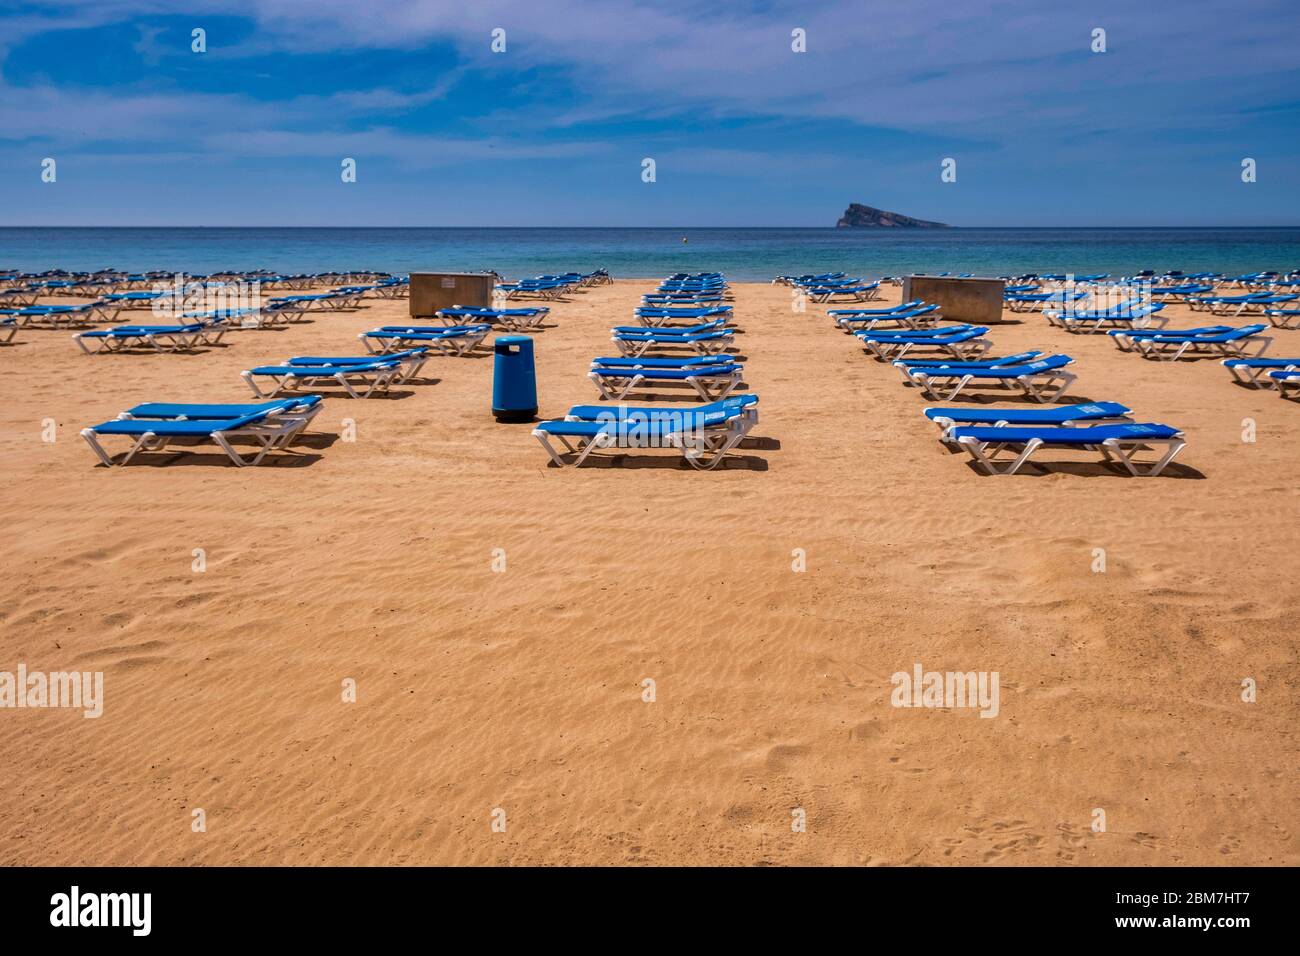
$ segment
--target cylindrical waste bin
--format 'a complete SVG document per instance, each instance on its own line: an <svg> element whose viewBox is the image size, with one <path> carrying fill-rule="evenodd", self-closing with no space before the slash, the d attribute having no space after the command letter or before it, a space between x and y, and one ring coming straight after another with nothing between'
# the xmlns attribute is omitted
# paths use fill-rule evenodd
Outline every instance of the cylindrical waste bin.
<svg viewBox="0 0 1300 956"><path fill-rule="evenodd" d="M494 369L493 414L499 422L529 422L535 418L538 409L533 344L533 340L527 336L501 336L494 340Z"/></svg>

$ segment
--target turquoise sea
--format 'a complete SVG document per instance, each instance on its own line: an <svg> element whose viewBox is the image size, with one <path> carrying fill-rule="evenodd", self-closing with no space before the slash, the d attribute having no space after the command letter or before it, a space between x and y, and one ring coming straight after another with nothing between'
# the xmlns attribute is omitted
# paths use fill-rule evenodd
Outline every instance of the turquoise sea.
<svg viewBox="0 0 1300 956"><path fill-rule="evenodd" d="M983 275L1056 272L1130 274L1144 269L1228 272L1300 269L1300 228L966 228L896 231L772 228L723 229L555 228L74 228L0 227L0 269L89 271L106 268L135 271L158 270L202 274L216 271L265 269L293 273L372 269L386 272L495 270L508 278L569 270L607 269L616 277L657 277L678 271L720 270L735 280L768 280L776 274L839 271L870 277L918 272L966 272Z"/></svg>

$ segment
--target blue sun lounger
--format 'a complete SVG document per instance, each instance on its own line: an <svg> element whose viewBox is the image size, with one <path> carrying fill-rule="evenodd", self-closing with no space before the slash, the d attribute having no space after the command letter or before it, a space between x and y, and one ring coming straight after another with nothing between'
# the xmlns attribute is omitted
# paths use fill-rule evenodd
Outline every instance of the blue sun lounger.
<svg viewBox="0 0 1300 956"><path fill-rule="evenodd" d="M1190 357L1260 357L1266 352L1274 338L1259 334L1269 327L1264 324L1256 324L1213 334L1189 334L1165 333L1132 339L1132 345L1146 358L1175 361L1186 355ZM1254 348L1253 356L1247 356L1247 348Z"/></svg>
<svg viewBox="0 0 1300 956"><path fill-rule="evenodd" d="M449 326L463 327L467 325L474 326L485 323L497 323L512 331L521 332L535 329L550 312L550 307L540 307L501 309L481 307L469 307L457 305L447 309L442 309L435 313L435 317L445 320ZM464 320L475 320L470 323Z"/></svg>
<svg viewBox="0 0 1300 956"><path fill-rule="evenodd" d="M950 433L951 440L969 453L973 461L990 475L1013 475L1041 446L1099 451L1105 461L1122 465L1134 477L1154 477L1160 474L1186 444L1183 433L1174 427L1156 423L1122 423L1074 427L956 427ZM1164 452L1154 463L1140 463L1136 457L1139 452L1154 446L1163 446ZM997 457L1003 450L1011 450L1016 456L1006 464L996 461Z"/></svg>
<svg viewBox="0 0 1300 956"><path fill-rule="evenodd" d="M56 329L60 327L87 326L103 319L107 311L103 303L97 302L74 305L38 305L0 311L0 315L5 315L17 319L20 325L41 325Z"/></svg>
<svg viewBox="0 0 1300 956"><path fill-rule="evenodd" d="M1294 391L1300 397L1300 371L1293 370L1269 372L1269 377L1274 383L1280 394L1284 398L1291 398Z"/></svg>
<svg viewBox="0 0 1300 956"><path fill-rule="evenodd" d="M355 400L390 390L391 384L405 382L418 373L426 358L427 349L421 348L382 356L338 357L295 357L278 366L265 366L243 371L241 375L257 397L269 400L283 393L331 382L337 383ZM273 382L269 391L263 391L256 380L260 378L269 378Z"/></svg>
<svg viewBox="0 0 1300 956"><path fill-rule="evenodd" d="M709 307L722 304L724 297L721 292L681 292L677 293L645 293L642 298L642 305L651 308L676 307Z"/></svg>
<svg viewBox="0 0 1300 956"><path fill-rule="evenodd" d="M1274 371L1300 370L1300 358L1232 358L1223 360L1222 364L1229 370L1235 380L1241 384L1261 388L1271 387L1276 383L1267 374Z"/></svg>
<svg viewBox="0 0 1300 956"><path fill-rule="evenodd" d="M842 317L849 317L881 315L888 315L893 313L910 311L925 305L924 300L916 299L891 306L870 308L829 309L826 314L837 321Z"/></svg>
<svg viewBox="0 0 1300 956"><path fill-rule="evenodd" d="M557 466L566 465L565 455L573 456L572 465L579 466L597 449L663 447L679 448L690 465L701 470L711 470L744 439L757 422L757 395L730 396L708 404L686 408L609 406L574 406L563 421L541 422L533 432ZM563 448L557 450L551 439L558 441Z"/></svg>
<svg viewBox="0 0 1300 956"><path fill-rule="evenodd" d="M1121 329L1109 330L1107 334L1121 351L1135 351L1137 347L1136 343L1140 340L1160 335L1195 336L1211 336L1233 331L1233 326L1208 326L1185 329L1151 329L1139 330Z"/></svg>
<svg viewBox="0 0 1300 956"><path fill-rule="evenodd" d="M1300 309L1293 308L1289 309L1266 309L1265 315L1273 326L1278 328L1292 330L1300 329Z"/></svg>
<svg viewBox="0 0 1300 956"><path fill-rule="evenodd" d="M11 317L0 317L0 344L9 344L13 339L18 329L18 324L17 320Z"/></svg>
<svg viewBox="0 0 1300 956"><path fill-rule="evenodd" d="M1010 310L1014 312L1023 312L1035 310L1042 310L1053 304L1067 305L1072 303L1081 301L1089 297L1090 293L1085 291L1068 292L1064 291L1055 291L1051 292L1023 293L1004 294L1004 300Z"/></svg>
<svg viewBox="0 0 1300 956"><path fill-rule="evenodd" d="M701 355L713 355L725 351L734 341L734 333L730 330L715 330L707 332L684 335L662 335L656 330L645 334L627 333L617 333L611 338L625 356L640 356L651 349L665 346L678 347L689 347Z"/></svg>
<svg viewBox="0 0 1300 956"><path fill-rule="evenodd" d="M947 443L953 441L951 433L957 427L984 426L988 427L1029 426L1071 427L1084 423L1091 425L1128 422L1132 420L1132 410L1118 403L1108 402L1095 402L1045 408L961 408L940 407L924 409L923 414L941 429L940 441Z"/></svg>
<svg viewBox="0 0 1300 956"><path fill-rule="evenodd" d="M728 396L743 380L743 365L719 360L709 364L683 360L675 367L668 367L649 359L632 360L613 358L594 360L589 377L596 385L603 399L621 401L631 392L651 390L648 386L683 383L693 388L705 402L717 401ZM626 361L636 362L636 365L624 365Z"/></svg>
<svg viewBox="0 0 1300 956"><path fill-rule="evenodd" d="M198 345L218 345L226 329L221 322L197 322L181 325L124 325L105 330L82 331L73 335L74 341L85 354L100 354L108 352L122 352L128 349L146 347L161 352L175 352L192 350Z"/></svg>
<svg viewBox="0 0 1300 956"><path fill-rule="evenodd" d="M105 466L125 465L139 453L161 451L178 442L189 444L204 440L214 441L237 466L258 465L269 451L286 446L306 425L300 410L307 399L298 399L288 402L266 403L242 414L225 417L204 417L192 414L177 416L149 413L155 406L138 406L118 419L83 429L80 433ZM110 436L120 436L135 440L126 452L116 457L109 454L99 439ZM251 436L260 446L255 455L246 459L232 446L231 439ZM188 406L190 410L199 409L204 413L231 406Z"/></svg>
<svg viewBox="0 0 1300 956"><path fill-rule="evenodd" d="M817 286L809 287L806 291L810 298L819 303L839 301L845 298L851 301L868 301L879 298L879 281L866 284L838 284L826 286Z"/></svg>
<svg viewBox="0 0 1300 956"><path fill-rule="evenodd" d="M414 347L432 347L447 355L466 356L472 354L491 331L491 325L481 325L444 327L434 326L388 326L362 333L358 336L367 350L373 354L384 355Z"/></svg>
<svg viewBox="0 0 1300 956"><path fill-rule="evenodd" d="M1073 333L1093 333L1104 330L1105 326L1117 326L1123 329L1162 327L1168 322L1167 316L1154 317L1165 306L1160 303L1126 303L1109 309L1097 310L1062 311L1048 310L1043 313L1050 323Z"/></svg>
<svg viewBox="0 0 1300 956"><path fill-rule="evenodd" d="M1251 293L1246 295L1188 298L1188 305L1195 311L1209 311L1213 314L1236 317L1245 314L1263 314L1269 309L1286 302L1294 301L1298 296L1294 294L1275 295L1260 293Z"/></svg>
<svg viewBox="0 0 1300 956"><path fill-rule="evenodd" d="M828 314L835 316L836 323L844 332L863 331L874 331L883 323L889 323L902 329L917 330L931 329L942 318L937 304L921 305L876 311L858 310L834 310Z"/></svg>
<svg viewBox="0 0 1300 956"><path fill-rule="evenodd" d="M959 361L977 359L988 352L992 344L984 335L989 331L987 327L971 327L954 330L933 330L936 334L895 332L863 331L853 333L877 360L885 362L901 359L913 349L925 349L942 351Z"/></svg>
<svg viewBox="0 0 1300 956"><path fill-rule="evenodd" d="M894 363L906 380L920 389L926 396L942 402L952 401L970 384L987 387L996 386L1019 391L1032 400L1045 403L1057 401L1077 376L1063 369L1074 362L1070 356L1054 355L1045 359L1014 365L985 368L981 367L963 367L959 362L949 366L941 365L910 367L902 363ZM941 390L945 384L951 388L946 394Z"/></svg>
<svg viewBox="0 0 1300 956"><path fill-rule="evenodd" d="M669 319L689 319L698 322L719 317L730 319L734 308L729 305L702 308L658 308L638 307L634 313L635 317L646 326L663 326Z"/></svg>
<svg viewBox="0 0 1300 956"><path fill-rule="evenodd" d="M667 336L685 336L723 330L727 325L727 319L719 318L709 322L697 324L693 326L650 327L645 325L631 326L616 326L611 328L611 333L616 335L621 334L638 335L651 334Z"/></svg>

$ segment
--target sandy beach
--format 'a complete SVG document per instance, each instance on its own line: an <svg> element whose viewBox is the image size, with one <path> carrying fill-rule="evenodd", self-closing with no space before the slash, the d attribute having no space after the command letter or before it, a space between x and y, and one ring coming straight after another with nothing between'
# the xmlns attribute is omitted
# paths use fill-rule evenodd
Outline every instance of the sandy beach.
<svg viewBox="0 0 1300 956"><path fill-rule="evenodd" d="M278 331L241 331L199 354L82 356L66 333L24 329L1 353L0 454L4 460L0 667L104 672L103 716L53 709L0 711L0 865L33 864L1025 864L1030 865L1297 864L1297 657L1300 404L1235 385L1218 361L1161 363L1118 352L1106 336L1067 335L1035 315L1011 316L991 333L1000 354L1036 348L1075 356L1074 400L1113 400L1186 431L1188 446L1162 478L1134 480L1067 453L1011 478L986 477L938 443L922 396L833 327L819 305L797 314L784 287L737 283L734 307L748 390L761 395L761 421L735 461L701 474L668 449L611 458L581 469L552 467L527 425L496 424L490 416L492 358L436 358L386 400L331 398L295 452L240 470L212 447L113 470L100 466L77 432L141 401L251 401L239 371L294 355L355 355L360 331L407 319L406 301L377 301ZM535 342L542 418L597 399L586 370L653 281L624 279L557 303ZM891 707L892 673L924 669L999 672L1000 713ZM1273 355L1300 354L1300 331L1277 331ZM1205 317L1171 305L1171 326L1202 325ZM1257 682L1258 700L1242 702L1244 679ZM1254 419L1257 441L1243 442L1243 419Z"/></svg>

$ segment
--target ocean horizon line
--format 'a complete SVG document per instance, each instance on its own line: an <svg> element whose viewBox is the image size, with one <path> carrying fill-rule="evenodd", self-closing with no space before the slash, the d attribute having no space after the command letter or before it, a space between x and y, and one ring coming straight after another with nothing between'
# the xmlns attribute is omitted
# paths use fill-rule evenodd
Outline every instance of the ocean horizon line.
<svg viewBox="0 0 1300 956"><path fill-rule="evenodd" d="M543 230L572 231L614 230L679 232L685 230L735 231L822 231L849 234L923 235L951 230L1058 231L1105 231L1150 230L1185 231L1210 230L1300 230L1300 223L1260 225L1217 225L1213 224L1181 225L1146 224L1142 225L1044 225L1030 226L1008 225L947 225L943 227L845 227L814 225L796 226L770 226L756 225L740 226L718 225L644 226L626 225L500 225L490 226L468 225L237 225L74 224L54 225L26 224L0 224L0 229L63 230L103 230L126 229L140 230L189 229L244 231L253 230L305 231L328 230L425 231L430 230L505 231Z"/></svg>

